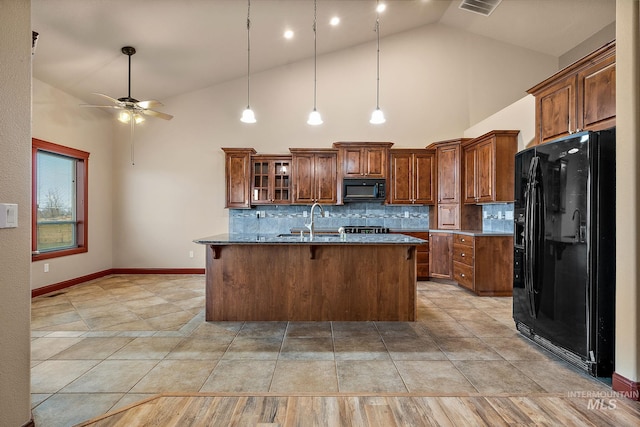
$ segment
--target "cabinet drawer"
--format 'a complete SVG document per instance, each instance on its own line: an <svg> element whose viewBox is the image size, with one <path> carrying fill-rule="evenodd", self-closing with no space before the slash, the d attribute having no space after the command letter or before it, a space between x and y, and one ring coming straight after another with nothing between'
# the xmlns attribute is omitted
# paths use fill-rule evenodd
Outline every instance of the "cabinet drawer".
<svg viewBox="0 0 640 427"><path fill-rule="evenodd" d="M462 245L454 242L453 249L453 260L473 267L474 259L474 254L473 247Z"/></svg>
<svg viewBox="0 0 640 427"><path fill-rule="evenodd" d="M474 242L474 237L472 236L459 234L455 234L454 237L454 244L464 245L469 246L473 246Z"/></svg>
<svg viewBox="0 0 640 427"><path fill-rule="evenodd" d="M469 289L473 290L473 282L474 284L473 275L473 267L459 262L454 261L453 266L453 271L454 275L453 279L461 285Z"/></svg>

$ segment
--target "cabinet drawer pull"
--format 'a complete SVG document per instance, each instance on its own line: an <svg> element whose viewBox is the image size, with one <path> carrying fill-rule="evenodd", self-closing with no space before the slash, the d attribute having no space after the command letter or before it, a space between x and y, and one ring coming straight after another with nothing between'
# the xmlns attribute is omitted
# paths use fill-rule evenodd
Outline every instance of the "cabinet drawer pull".
<svg viewBox="0 0 640 427"><path fill-rule="evenodd" d="M465 277L466 277L464 273L461 273L460 276L464 278Z"/></svg>
<svg viewBox="0 0 640 427"><path fill-rule="evenodd" d="M461 253L461 257L465 257L466 256L465 253Z"/></svg>
<svg viewBox="0 0 640 427"><path fill-rule="evenodd" d="M463 238L460 239L461 242L465 242L465 239Z"/></svg>

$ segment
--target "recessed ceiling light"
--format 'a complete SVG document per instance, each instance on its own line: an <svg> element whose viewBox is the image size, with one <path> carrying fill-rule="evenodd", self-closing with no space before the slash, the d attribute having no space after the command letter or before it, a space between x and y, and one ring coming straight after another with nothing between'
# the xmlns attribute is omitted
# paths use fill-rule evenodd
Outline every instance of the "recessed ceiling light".
<svg viewBox="0 0 640 427"><path fill-rule="evenodd" d="M284 38L288 39L292 39L294 35L294 32L291 30L286 30L284 33Z"/></svg>
<svg viewBox="0 0 640 427"><path fill-rule="evenodd" d="M330 25L335 26L337 26L340 22L340 18L336 16L333 16L330 21Z"/></svg>
<svg viewBox="0 0 640 427"><path fill-rule="evenodd" d="M382 11L386 10L386 4L382 3L381 3L377 6L376 11L379 13L384 12Z"/></svg>

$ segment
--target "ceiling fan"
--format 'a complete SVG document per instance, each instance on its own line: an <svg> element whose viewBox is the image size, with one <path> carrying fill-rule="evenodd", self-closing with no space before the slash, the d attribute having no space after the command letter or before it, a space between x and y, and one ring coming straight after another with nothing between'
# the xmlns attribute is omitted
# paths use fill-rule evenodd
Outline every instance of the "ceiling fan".
<svg viewBox="0 0 640 427"><path fill-rule="evenodd" d="M150 108L164 105L156 100L139 101L131 96L131 56L136 53L135 47L127 46L121 48L122 53L128 56L128 96L116 99L104 94L98 93L93 93L109 100L115 105L100 105L82 104L82 106L88 107L107 108L121 110L118 116L119 121L130 124L131 154L131 162L134 166L134 127L145 120L143 116L148 116L155 117L166 120L171 120L173 116Z"/></svg>
<svg viewBox="0 0 640 427"><path fill-rule="evenodd" d="M156 100L139 101L131 96L131 56L136 53L136 48L129 46L121 47L121 52L129 57L128 70L128 96L116 99L104 94L98 93L93 93L109 100L115 105L98 105L82 104L86 107L108 108L122 110L118 116L118 120L124 123L134 122L138 124L145 120L143 116L148 116L160 118L166 120L171 120L174 116L154 110L150 108L164 105Z"/></svg>

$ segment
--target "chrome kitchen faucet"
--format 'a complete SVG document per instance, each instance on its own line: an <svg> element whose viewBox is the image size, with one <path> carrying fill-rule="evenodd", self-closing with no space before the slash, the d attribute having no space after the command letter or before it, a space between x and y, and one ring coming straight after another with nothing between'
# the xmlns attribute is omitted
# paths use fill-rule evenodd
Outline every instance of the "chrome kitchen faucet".
<svg viewBox="0 0 640 427"><path fill-rule="evenodd" d="M324 211L322 206L318 203L317 202L312 205L310 213L310 223L304 225L309 229L310 233L309 241L313 241L314 235L314 209L316 206L320 208L320 211L321 215L324 215Z"/></svg>

